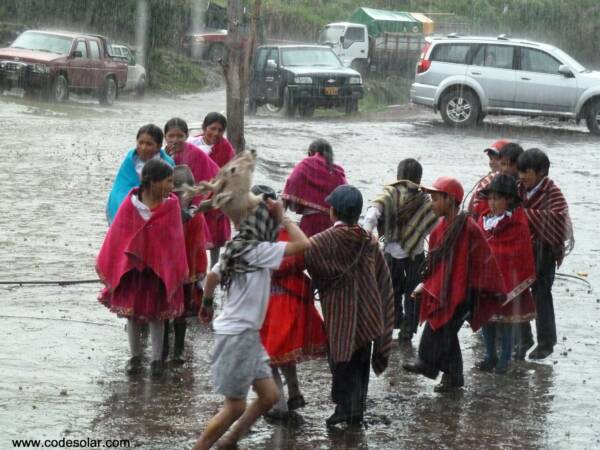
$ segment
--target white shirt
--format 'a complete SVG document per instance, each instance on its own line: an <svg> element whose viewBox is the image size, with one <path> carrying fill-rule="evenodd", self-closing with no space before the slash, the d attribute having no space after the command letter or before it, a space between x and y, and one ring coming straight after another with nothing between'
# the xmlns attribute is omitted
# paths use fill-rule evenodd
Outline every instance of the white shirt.
<svg viewBox="0 0 600 450"><path fill-rule="evenodd" d="M526 193L527 199L528 200L540 189L541 185L544 180L542 178L538 184L529 191Z"/></svg>
<svg viewBox="0 0 600 450"><path fill-rule="evenodd" d="M362 225L365 230L371 232L375 229L382 214L381 205L373 205L368 208ZM398 241L386 241L384 248L384 252L389 254L396 259L401 259L408 258L409 256L402 247ZM416 255L424 252L424 241L421 241L416 248Z"/></svg>
<svg viewBox="0 0 600 450"><path fill-rule="evenodd" d="M282 262L287 242L261 242L243 257L248 263L261 268L256 271L234 276L221 312L213 323L213 328L216 334L234 335L239 334L249 329L258 331L262 327L266 314L270 295L271 279L271 271L279 268ZM211 271L220 275L219 265L218 262Z"/></svg>
<svg viewBox="0 0 600 450"><path fill-rule="evenodd" d="M144 166L147 161L143 161L138 155L136 151L133 156L133 160L136 172L140 178L141 180L141 174ZM150 159L160 159L161 157L159 152L158 152Z"/></svg>
<svg viewBox="0 0 600 450"><path fill-rule="evenodd" d="M492 216L485 216L483 219L483 226L484 230L489 231L497 227L501 220L505 218L505 217L509 217L509 219L512 215L512 211L506 211L500 215Z"/></svg>
<svg viewBox="0 0 600 450"><path fill-rule="evenodd" d="M131 197L131 201L144 221L148 221L152 215L152 212L150 208L139 199L137 195L132 195Z"/></svg>
<svg viewBox="0 0 600 450"><path fill-rule="evenodd" d="M204 142L203 136L200 136L192 138L189 141L194 145L199 148L207 154L210 154L212 150L213 146L208 144Z"/></svg>

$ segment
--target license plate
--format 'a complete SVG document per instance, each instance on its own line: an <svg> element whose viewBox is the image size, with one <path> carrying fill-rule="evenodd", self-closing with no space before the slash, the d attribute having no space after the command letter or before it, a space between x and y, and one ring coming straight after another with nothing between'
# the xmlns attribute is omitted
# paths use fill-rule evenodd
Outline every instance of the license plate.
<svg viewBox="0 0 600 450"><path fill-rule="evenodd" d="M330 96L338 95L338 87L325 87L324 90L324 94Z"/></svg>

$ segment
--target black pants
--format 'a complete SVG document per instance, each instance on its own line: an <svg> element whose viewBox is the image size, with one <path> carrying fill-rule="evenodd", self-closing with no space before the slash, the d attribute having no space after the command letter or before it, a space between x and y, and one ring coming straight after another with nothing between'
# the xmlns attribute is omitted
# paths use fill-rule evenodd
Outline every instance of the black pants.
<svg viewBox="0 0 600 450"><path fill-rule="evenodd" d="M552 348L557 342L557 337L555 317L553 302L552 289L555 277L556 263L551 248L546 245L536 243L534 246L534 251L536 266L536 280L532 286L532 293L535 301L537 314L536 323L537 345ZM521 333L524 337L531 336L531 328L529 323L522 324Z"/></svg>
<svg viewBox="0 0 600 450"><path fill-rule="evenodd" d="M351 414L356 417L362 417L366 408L366 403L369 379L372 343L369 344L355 351L352 355L350 361L341 363L334 363L330 358L329 362L332 375L332 399L336 406L336 411L347 413Z"/></svg>
<svg viewBox="0 0 600 450"><path fill-rule="evenodd" d="M454 314L450 320L443 326L439 329L434 331L428 323L425 326L419 346L418 353L419 359L425 366L427 370L427 377L436 378L440 370L447 375L453 383L461 386L464 384L462 355L458 337L458 333L468 314L470 309L468 303L463 303L456 309Z"/></svg>
<svg viewBox="0 0 600 450"><path fill-rule="evenodd" d="M417 331L419 319L420 302L411 298L412 293L416 287L421 281L421 270L425 259L424 254L417 255L414 260L407 258L397 259L386 253L386 259L393 283L394 297L394 309L395 313L394 328L406 327L407 331L411 331L413 334Z"/></svg>

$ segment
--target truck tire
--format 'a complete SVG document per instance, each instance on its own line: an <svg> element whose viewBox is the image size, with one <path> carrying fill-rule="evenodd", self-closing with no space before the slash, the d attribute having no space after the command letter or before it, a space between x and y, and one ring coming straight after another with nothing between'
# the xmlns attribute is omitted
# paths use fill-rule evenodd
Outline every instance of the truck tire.
<svg viewBox="0 0 600 450"><path fill-rule="evenodd" d="M145 94L146 84L146 80L145 76L142 76L138 82L136 86L135 92L135 96L139 98L143 98Z"/></svg>
<svg viewBox="0 0 600 450"><path fill-rule="evenodd" d="M588 128L591 133L597 136L600 136L600 100L595 100L590 107L589 112L586 118L586 123Z"/></svg>
<svg viewBox="0 0 600 450"><path fill-rule="evenodd" d="M99 104L111 106L114 102L117 95L117 86L115 81L113 77L107 77L105 80L100 92L99 99Z"/></svg>
<svg viewBox="0 0 600 450"><path fill-rule="evenodd" d="M310 103L311 102L307 102L299 105L298 109L301 117L308 118L312 117L314 114L315 108L314 104Z"/></svg>
<svg viewBox="0 0 600 450"><path fill-rule="evenodd" d="M51 85L50 90L48 97L49 100L58 103L62 103L69 99L69 93L68 80L63 74L59 74L56 78Z"/></svg>
<svg viewBox="0 0 600 450"><path fill-rule="evenodd" d="M344 107L346 115L350 115L355 113L358 112L358 100L356 99L348 99L347 101L346 99L345 107Z"/></svg>
<svg viewBox="0 0 600 450"><path fill-rule="evenodd" d="M227 52L226 46L221 43L216 43L211 45L208 51L207 57L209 61L216 64L225 59Z"/></svg>
<svg viewBox="0 0 600 450"><path fill-rule="evenodd" d="M294 100L288 87L286 86L283 92L283 112L285 117L292 118L296 115L297 105Z"/></svg>
<svg viewBox="0 0 600 450"><path fill-rule="evenodd" d="M476 124L480 115L480 105L477 96L469 89L453 89L443 94L440 104L440 111L442 118L447 125L454 127L469 127Z"/></svg>

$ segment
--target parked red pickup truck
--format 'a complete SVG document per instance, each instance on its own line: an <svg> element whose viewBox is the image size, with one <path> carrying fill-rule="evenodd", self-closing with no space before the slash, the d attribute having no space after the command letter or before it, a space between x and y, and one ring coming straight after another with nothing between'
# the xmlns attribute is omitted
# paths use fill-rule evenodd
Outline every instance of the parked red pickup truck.
<svg viewBox="0 0 600 450"><path fill-rule="evenodd" d="M15 87L24 89L26 94L40 92L43 98L59 102L63 102L68 99L69 92L86 93L97 96L101 104L112 104L118 95L119 90L125 86L127 78L127 64L124 60L110 56L107 39L101 36L72 33L30 30L22 33L9 47L0 49L0 92Z"/></svg>

